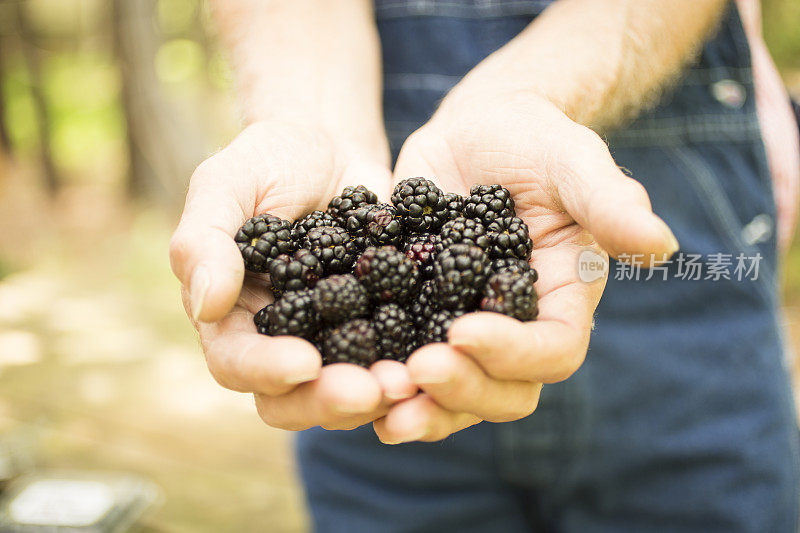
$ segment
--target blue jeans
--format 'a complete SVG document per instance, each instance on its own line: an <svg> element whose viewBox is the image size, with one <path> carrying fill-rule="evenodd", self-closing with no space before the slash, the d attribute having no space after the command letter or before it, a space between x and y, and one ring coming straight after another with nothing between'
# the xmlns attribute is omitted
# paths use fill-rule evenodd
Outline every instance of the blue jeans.
<svg viewBox="0 0 800 533"><path fill-rule="evenodd" d="M567 382L545 387L536 413L513 423L476 425L441 442L383 446L369 426L348 432L306 431L297 437L299 464L315 526L321 532L381 531L568 531L795 532L798 528L800 449L793 401L788 379L778 304L774 207L769 175L754 106L749 51L737 12L731 7L719 31L677 89L661 105L608 139L614 158L648 189L656 212L673 228L685 254L699 254L704 275L698 280L685 279L685 265L673 264L650 279L621 276L614 262L584 366ZM550 2L508 0L418 1L377 0L376 9L384 53L386 123L395 156L406 136L426 121L443 95L469 69L524 28ZM757 275L738 279L703 279L713 266L712 254L761 258Z"/></svg>

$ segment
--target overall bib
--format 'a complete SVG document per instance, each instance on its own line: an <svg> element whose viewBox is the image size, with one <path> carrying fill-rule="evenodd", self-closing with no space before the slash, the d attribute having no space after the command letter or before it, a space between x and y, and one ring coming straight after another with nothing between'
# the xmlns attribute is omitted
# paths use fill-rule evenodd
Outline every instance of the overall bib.
<svg viewBox="0 0 800 533"><path fill-rule="evenodd" d="M369 425L347 433L311 429L297 436L298 458L315 529L322 532L385 531L477 532L556 531L588 533L629 531L734 532L797 532L800 451L794 406L784 354L776 270L775 210L769 173L756 114L748 45L737 10L731 6L716 33L678 86L659 106L608 138L613 158L647 188L655 210L677 234L682 254L700 256L701 279L686 278L686 265L677 261L652 275L626 273L613 261L585 363L575 375L563 383L545 386L536 412L523 420L501 424L482 423L438 442L382 446ZM405 138L430 117L438 102L466 72L525 28L551 2L530 0L376 0L376 13L383 49L385 122L395 158ZM729 278L707 274L730 255ZM749 274L739 280L734 270L739 256L748 259Z"/></svg>

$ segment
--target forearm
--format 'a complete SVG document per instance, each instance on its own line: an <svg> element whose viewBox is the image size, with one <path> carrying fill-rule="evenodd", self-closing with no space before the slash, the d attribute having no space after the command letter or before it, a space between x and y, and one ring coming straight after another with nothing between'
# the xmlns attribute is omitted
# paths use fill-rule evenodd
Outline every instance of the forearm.
<svg viewBox="0 0 800 533"><path fill-rule="evenodd" d="M512 98L518 94L537 94L550 100L575 121L602 131L634 115L657 99L664 88L677 78L682 69L699 51L706 37L715 26L726 2L720 0L559 0L546 10L527 28L514 39L473 69L452 92L467 95L498 90Z"/></svg>
<svg viewBox="0 0 800 533"><path fill-rule="evenodd" d="M380 48L370 0L212 0L221 36L229 49L247 121L282 120L315 128L323 128L347 143L369 150L382 158L386 158L386 144L381 107Z"/></svg>

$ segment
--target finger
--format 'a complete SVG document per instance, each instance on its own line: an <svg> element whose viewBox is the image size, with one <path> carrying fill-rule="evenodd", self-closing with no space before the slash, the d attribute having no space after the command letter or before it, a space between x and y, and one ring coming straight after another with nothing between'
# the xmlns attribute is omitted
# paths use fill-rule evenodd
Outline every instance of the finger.
<svg viewBox="0 0 800 533"><path fill-rule="evenodd" d="M679 246L675 236L663 220L653 213L647 192L639 182L626 176L617 166L602 139L590 129L575 125L566 130L567 141L561 144L548 169L548 178L555 186L560 203L577 222L591 233L602 247L616 258L621 254L643 254L648 265L651 254L657 260L665 260L677 250Z"/></svg>
<svg viewBox="0 0 800 533"><path fill-rule="evenodd" d="M246 218L239 204L229 191L222 186L213 169L216 164L210 160L200 165L193 175L181 221L170 242L170 259L172 270L188 291L193 320L213 321L221 318L231 309L237 299L244 275L244 267L240 253L232 237Z"/></svg>
<svg viewBox="0 0 800 533"><path fill-rule="evenodd" d="M384 444L395 444L414 441L424 441L429 442L441 440L456 432L476 424L481 421L478 417L465 413L457 413L446 410L438 405L427 394L421 394L413 398L402 402L390 408L386 416L375 421L373 426L377 436Z"/></svg>
<svg viewBox="0 0 800 533"><path fill-rule="evenodd" d="M498 379L550 383L564 380L575 372L583 362L588 345L593 315L603 290L605 277L593 283L583 283L577 277L578 256L585 247L562 245L557 247L536 250L533 264L540 274L537 284L539 315L535 322L523 322L497 313L471 313L455 320L448 330L448 343L470 355L488 375Z"/></svg>
<svg viewBox="0 0 800 533"><path fill-rule="evenodd" d="M447 154L451 152L443 136L431 134L424 126L409 136L404 143L398 156L393 175L394 184L406 178L421 176L431 180L444 191L465 194L467 191L463 184L459 170L454 161L442 160L442 154ZM437 161L436 170L431 166L430 161Z"/></svg>
<svg viewBox="0 0 800 533"><path fill-rule="evenodd" d="M406 365L397 361L385 360L379 360L371 366L370 370L376 378L382 389L385 403L390 404L409 398L415 395L418 389L412 380Z"/></svg>
<svg viewBox="0 0 800 533"><path fill-rule="evenodd" d="M425 392L441 406L450 411L471 413L481 419L493 422L505 422L519 419L531 414L537 406L542 384L513 380L498 380L488 377L476 362L467 355L445 344L438 343L426 346L416 351L407 363L411 377Z"/></svg>
<svg viewBox="0 0 800 533"><path fill-rule="evenodd" d="M363 185L377 195L381 202L389 202L392 188L391 179L391 171L386 167L368 160L359 160L349 165L343 174L341 187ZM336 195L340 192L336 190Z"/></svg>
<svg viewBox="0 0 800 533"><path fill-rule="evenodd" d="M316 379L320 375L321 358L314 346L302 339L288 336L272 337L256 333L251 314L237 306L222 321L212 324L201 324L199 329L208 367L213 377L224 387L240 392L256 392L267 395L280 395L292 390L300 383Z"/></svg>
<svg viewBox="0 0 800 533"><path fill-rule="evenodd" d="M301 385L287 394L275 397L256 395L256 402L259 414L268 425L289 430L301 430L316 426L320 426L330 429L338 429L343 425L352 424L354 420L370 413L374 413L371 417L364 420L362 424L380 416L379 409L382 397L382 391L377 381L369 371L356 365L341 363L327 366L323 368L318 379Z"/></svg>

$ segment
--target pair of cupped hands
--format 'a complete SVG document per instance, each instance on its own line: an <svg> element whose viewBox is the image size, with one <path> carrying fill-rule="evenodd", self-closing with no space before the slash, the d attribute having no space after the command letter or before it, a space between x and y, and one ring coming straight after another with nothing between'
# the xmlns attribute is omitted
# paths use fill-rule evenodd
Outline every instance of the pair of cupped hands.
<svg viewBox="0 0 800 533"><path fill-rule="evenodd" d="M328 429L352 429L370 422L383 443L439 440L481 421L502 422L523 418L535 411L543 384L565 380L581 366L587 351L594 312L605 286L605 278L587 284L578 278L578 256L586 248L599 253L668 256L679 247L667 225L653 213L645 188L619 170L600 136L573 121L542 96L525 96L445 101L431 120L406 139L393 173L384 157L337 138L336 131L283 121L267 121L251 124L228 146L202 163L192 175L182 218L170 244L171 267L183 285L184 304L197 329L211 374L225 388L254 394L257 412L268 425L293 431L318 426ZM321 367L320 355L311 343L296 337L271 337L257 334L252 316L272 299L264 280L245 275L242 259L232 237L242 223L256 214L269 213L290 221L321 208L345 186L363 184L387 202L395 182L414 175L432 179L445 191L465 195L473 184L501 184L513 194L517 213L529 226L534 246L532 264L538 272L539 318L527 324L493 312L470 313L454 321L448 332L448 342L424 346L413 353L405 364L382 359L368 369L346 363Z"/></svg>

